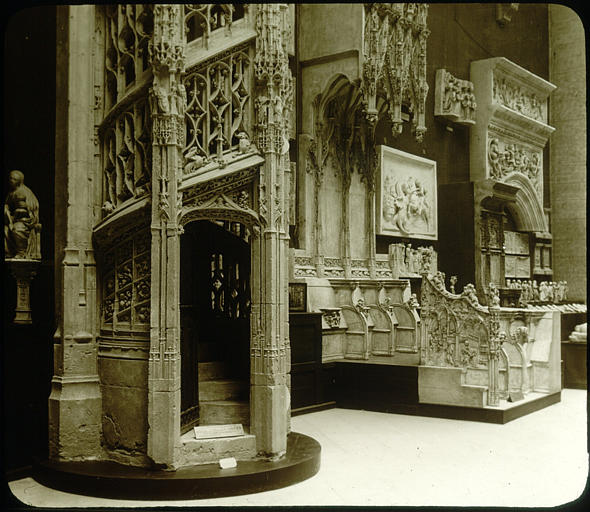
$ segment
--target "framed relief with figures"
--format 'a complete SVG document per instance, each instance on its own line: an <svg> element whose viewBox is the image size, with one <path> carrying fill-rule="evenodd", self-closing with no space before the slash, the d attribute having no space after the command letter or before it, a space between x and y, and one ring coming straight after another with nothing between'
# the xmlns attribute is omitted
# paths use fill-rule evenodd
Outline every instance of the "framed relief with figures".
<svg viewBox="0 0 590 512"><path fill-rule="evenodd" d="M437 224L437 187L436 162L385 146L379 146L379 155L380 159L378 172L377 195L376 230L377 234L421 239L436 240L438 235Z"/></svg>

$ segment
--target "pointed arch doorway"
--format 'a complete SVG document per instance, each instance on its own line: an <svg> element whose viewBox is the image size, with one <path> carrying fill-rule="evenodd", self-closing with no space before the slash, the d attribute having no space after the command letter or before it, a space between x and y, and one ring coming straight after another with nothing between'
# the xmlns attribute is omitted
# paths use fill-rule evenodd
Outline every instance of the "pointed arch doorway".
<svg viewBox="0 0 590 512"><path fill-rule="evenodd" d="M249 230L239 222L216 220L196 220L185 225L180 245L181 409L181 433L197 425L237 423L249 425L250 325L250 272L251 254Z"/></svg>

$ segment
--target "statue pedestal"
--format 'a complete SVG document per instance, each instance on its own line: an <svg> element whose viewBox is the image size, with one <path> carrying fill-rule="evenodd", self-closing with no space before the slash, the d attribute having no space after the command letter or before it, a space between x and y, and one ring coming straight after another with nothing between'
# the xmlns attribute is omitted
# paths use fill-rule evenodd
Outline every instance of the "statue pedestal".
<svg viewBox="0 0 590 512"><path fill-rule="evenodd" d="M31 324L32 320L30 302L30 283L32 278L36 275L38 267L41 262L40 260L11 258L5 260L10 270L11 274L15 277L17 286L17 303L15 311L15 316L13 322L16 324Z"/></svg>

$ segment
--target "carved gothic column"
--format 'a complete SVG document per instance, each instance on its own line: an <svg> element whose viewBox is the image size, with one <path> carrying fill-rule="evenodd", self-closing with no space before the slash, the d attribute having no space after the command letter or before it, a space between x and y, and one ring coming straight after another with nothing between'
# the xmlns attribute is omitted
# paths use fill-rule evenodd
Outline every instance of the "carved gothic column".
<svg viewBox="0 0 590 512"><path fill-rule="evenodd" d="M153 153L152 186L151 309L150 349L148 368L148 454L155 463L172 467L175 463L175 446L180 444L180 392L181 388L179 342L180 329L179 300L179 237L181 230L178 220L181 207L181 196L178 192L178 183L182 176L182 149L184 145L184 113L186 106L186 97L182 83L185 39L183 5L154 5L154 35L149 47L151 63L154 76L150 97Z"/></svg>
<svg viewBox="0 0 590 512"><path fill-rule="evenodd" d="M273 457L281 456L286 450L290 413L289 379L290 355L288 319L288 202L285 193L287 183L285 170L288 166L288 125L292 80L288 65L287 42L288 31L287 4L262 4L258 7L256 23L257 36L255 65L256 87L256 139L258 147L266 159L260 170L259 185L260 214L263 222L261 232L253 242L253 265L261 265L257 273L253 267L252 275L259 275L252 281L251 346L251 390L250 394L251 428L256 437L258 452Z"/></svg>
<svg viewBox="0 0 590 512"><path fill-rule="evenodd" d="M495 307L489 307L490 317L489 348L488 346L488 370L489 374L488 391L488 406L499 406L499 357L502 343L500 331L499 308Z"/></svg>
<svg viewBox="0 0 590 512"><path fill-rule="evenodd" d="M93 59L95 6L58 6L57 17L57 45L58 67L57 81L56 160L55 212L56 237L55 252L57 329L54 336L54 372L49 400L49 455L51 459L68 460L100 457L102 450L100 443L101 431L101 396L97 371L96 272L92 241L92 227L95 222L93 211L93 184L96 179L94 166L93 122L94 92Z"/></svg>
<svg viewBox="0 0 590 512"><path fill-rule="evenodd" d="M316 120L314 131L314 136L309 145L306 164L306 169L308 173L312 174L314 181L314 217L313 221L314 229L314 263L316 267L318 277L324 277L324 255L322 231L323 227L322 217L323 213L320 198L320 193L323 182L324 173L329 156L329 145L333 132L333 124L325 119L325 114L321 100L321 97L317 97L313 104L314 113Z"/></svg>

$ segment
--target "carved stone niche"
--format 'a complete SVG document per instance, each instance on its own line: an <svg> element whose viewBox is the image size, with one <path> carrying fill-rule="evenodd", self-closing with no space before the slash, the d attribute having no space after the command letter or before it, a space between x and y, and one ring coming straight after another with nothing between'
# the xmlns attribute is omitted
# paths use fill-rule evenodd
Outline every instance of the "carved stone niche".
<svg viewBox="0 0 590 512"><path fill-rule="evenodd" d="M555 89L554 85L503 57L498 57L471 62L470 77L474 85L478 108L476 112L476 125L470 132L470 167L471 181L479 181L489 179L517 186L527 197L528 208L534 210L535 217L544 218L543 207L543 149L554 128L547 124L547 100L551 92ZM546 225L544 219L540 224Z"/></svg>
<svg viewBox="0 0 590 512"><path fill-rule="evenodd" d="M436 73L434 113L436 117L442 118L457 124L470 126L475 124L476 104L473 82L456 78L450 73L444 69L438 69Z"/></svg>

